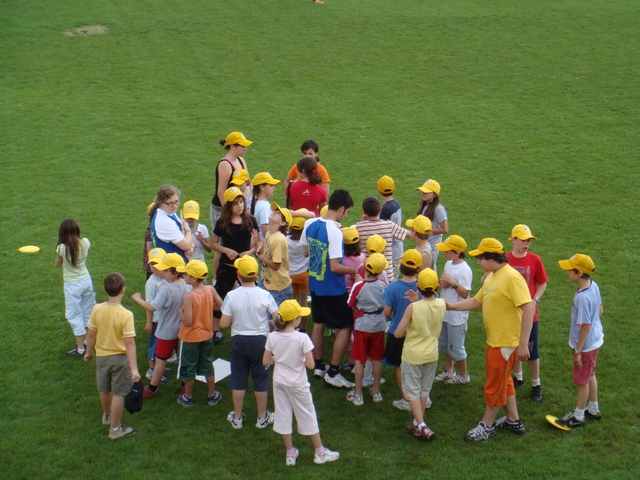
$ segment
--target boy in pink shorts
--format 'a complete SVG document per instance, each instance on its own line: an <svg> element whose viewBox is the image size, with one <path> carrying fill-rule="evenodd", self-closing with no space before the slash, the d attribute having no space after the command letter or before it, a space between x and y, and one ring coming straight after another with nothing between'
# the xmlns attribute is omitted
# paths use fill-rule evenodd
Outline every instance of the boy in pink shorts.
<svg viewBox="0 0 640 480"><path fill-rule="evenodd" d="M570 280L578 284L578 289L574 297L571 313L571 323L569 339L569 344L573 350L573 380L578 389L577 405L574 411L569 412L562 418L556 420L557 424L572 428L584 426L586 417L598 420L601 418L597 398L597 382L595 374L596 362L599 350L604 342L604 336L601 318L603 311L601 296L598 285L589 277L595 269L595 264L588 255L576 254L569 259L560 261L558 266L567 271Z"/></svg>

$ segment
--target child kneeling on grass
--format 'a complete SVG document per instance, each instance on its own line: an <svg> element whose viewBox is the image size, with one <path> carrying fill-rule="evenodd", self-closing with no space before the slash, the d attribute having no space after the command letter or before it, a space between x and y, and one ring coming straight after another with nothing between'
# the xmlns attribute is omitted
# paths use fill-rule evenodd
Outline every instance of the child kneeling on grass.
<svg viewBox="0 0 640 480"><path fill-rule="evenodd" d="M604 342L604 336L601 318L603 311L602 302L598 285L589 277L595 269L595 264L588 255L576 254L568 260L559 261L559 266L567 272L570 280L579 285L572 304L569 344L573 349L573 380L577 387L577 405L574 411L568 413L562 418L555 420L558 424L568 427L577 427L584 426L586 417L598 420L601 418L597 398L598 388L595 374L596 362L600 348Z"/></svg>
<svg viewBox="0 0 640 480"><path fill-rule="evenodd" d="M299 452L292 444L292 421L295 414L299 435L310 436L315 449L314 463L319 464L335 461L339 458L339 453L331 451L323 446L320 436L316 413L305 368L313 369L315 365L312 353L313 345L308 335L294 330L301 324L301 317L310 315L310 309L299 305L296 300L286 300L281 304L275 322L277 331L270 333L267 339L263 356L263 365L274 365L273 386L274 401L276 409L273 431L281 434L286 448L286 466L295 466Z"/></svg>
<svg viewBox="0 0 640 480"><path fill-rule="evenodd" d="M113 440L135 433L135 428L121 424L121 419L125 397L131 389L132 383L141 380L137 367L133 313L121 306L121 300L125 292L125 279L120 273L111 273L104 279L104 290L110 298L106 302L96 305L93 309L87 327L87 342L84 360L89 362L94 358L93 350L94 344L96 349L97 381L103 411L102 424L109 425L108 438Z"/></svg>
<svg viewBox="0 0 640 480"><path fill-rule="evenodd" d="M278 308L272 295L267 291L256 286L259 270L258 264L254 257L245 255L234 261L234 267L237 271L237 277L241 286L229 292L225 298L221 309L222 315L220 322L221 328L231 327L231 350L230 354L231 374L229 385L232 390L233 409L226 418L234 429L242 429L244 421L243 406L245 394L248 387L248 378L251 373L258 414L256 428L265 428L274 421L273 413L267 410L267 400L270 383L270 375L269 368L264 366L262 360L271 320L275 318Z"/></svg>
<svg viewBox="0 0 640 480"><path fill-rule="evenodd" d="M437 368L438 352L438 341L446 308L445 300L435 297L435 292L438 286L438 278L436 272L429 268L425 268L418 276L418 288L423 298L408 306L394 334L397 339L405 336L402 355L402 387L404 394L409 401L414 420L412 424L406 425L409 432L425 441L429 440L434 436L434 432L424 423L424 415ZM412 300L417 299L417 292L413 292L410 296Z"/></svg>
<svg viewBox="0 0 640 480"><path fill-rule="evenodd" d="M184 296L183 305L179 311L182 324L178 337L181 341L180 350L180 360L178 370L178 378L184 382L184 393L178 397L177 402L184 407L191 407L194 403L192 394L196 375L201 375L205 376L208 388L208 402L211 407L216 404L222 399L222 394L215 389L215 375L213 367L214 354L213 343L213 315L214 305L219 309L223 302L212 286L203 283L208 274L208 269L205 263L199 260L190 260L186 267L177 267L177 271L186 273L185 278L186 284L191 286L192 290Z"/></svg>

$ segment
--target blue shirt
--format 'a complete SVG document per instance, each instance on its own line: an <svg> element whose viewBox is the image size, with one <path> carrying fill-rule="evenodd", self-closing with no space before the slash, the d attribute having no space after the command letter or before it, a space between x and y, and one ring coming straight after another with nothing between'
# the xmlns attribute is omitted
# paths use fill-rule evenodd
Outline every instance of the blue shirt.
<svg viewBox="0 0 640 480"><path fill-rule="evenodd" d="M305 242L308 248L309 264L309 290L319 296L336 296L346 294L347 292L344 275L338 275L332 272L330 266L330 254L329 237L333 236L333 242L337 242L339 237L339 247L342 252L342 234L334 222L329 222L322 219L316 219L315 221L309 222L305 225ZM332 249L336 247L332 243ZM333 230L338 231L337 235ZM332 232L328 231L330 228Z"/></svg>
<svg viewBox="0 0 640 480"><path fill-rule="evenodd" d="M383 299L384 305L392 308L393 314L388 331L389 335L394 333L404 314L407 307L411 302L405 298L406 291L410 290L417 291L417 281L409 282L405 282L401 280L396 280L388 285L383 295ZM419 297L421 298L420 292Z"/></svg>

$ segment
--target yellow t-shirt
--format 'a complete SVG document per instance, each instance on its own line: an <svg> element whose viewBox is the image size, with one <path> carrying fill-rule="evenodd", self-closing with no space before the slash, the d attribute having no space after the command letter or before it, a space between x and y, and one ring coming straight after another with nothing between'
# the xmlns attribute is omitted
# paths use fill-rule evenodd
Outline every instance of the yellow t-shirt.
<svg viewBox="0 0 640 480"><path fill-rule="evenodd" d="M265 242L261 253L275 263L280 263L280 268L277 270L270 269L264 264L261 273L263 284L267 290L280 291L285 289L292 283L289 274L290 265L289 263L288 244L286 238L280 231L274 233L268 232L265 237Z"/></svg>
<svg viewBox="0 0 640 480"><path fill-rule="evenodd" d="M97 332L95 345L96 353L98 357L122 354L126 353L124 338L135 337L135 330L134 326L133 313L120 305L105 302L94 306L87 328Z"/></svg>
<svg viewBox="0 0 640 480"><path fill-rule="evenodd" d="M422 365L428 363L438 361L438 339L441 331L444 315L446 311L446 302L439 298L431 301L421 300L412 304L413 312L411 321L407 327L405 339L402 354L402 361L414 365Z"/></svg>
<svg viewBox="0 0 640 480"><path fill-rule="evenodd" d="M507 264L499 270L488 274L481 289L474 298L483 304L483 319L487 337L487 344L492 347L518 347L520 339L522 310L518 307L532 301L527 285L522 275Z"/></svg>

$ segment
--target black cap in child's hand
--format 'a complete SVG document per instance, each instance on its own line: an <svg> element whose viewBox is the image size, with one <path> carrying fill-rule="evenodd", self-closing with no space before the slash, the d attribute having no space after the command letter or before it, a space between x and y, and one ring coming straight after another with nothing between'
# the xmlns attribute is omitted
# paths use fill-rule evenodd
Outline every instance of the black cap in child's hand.
<svg viewBox="0 0 640 480"><path fill-rule="evenodd" d="M128 412L132 414L141 411L143 402L143 393L144 385L142 381L138 381L133 384L131 389L129 393L125 396L125 407Z"/></svg>

